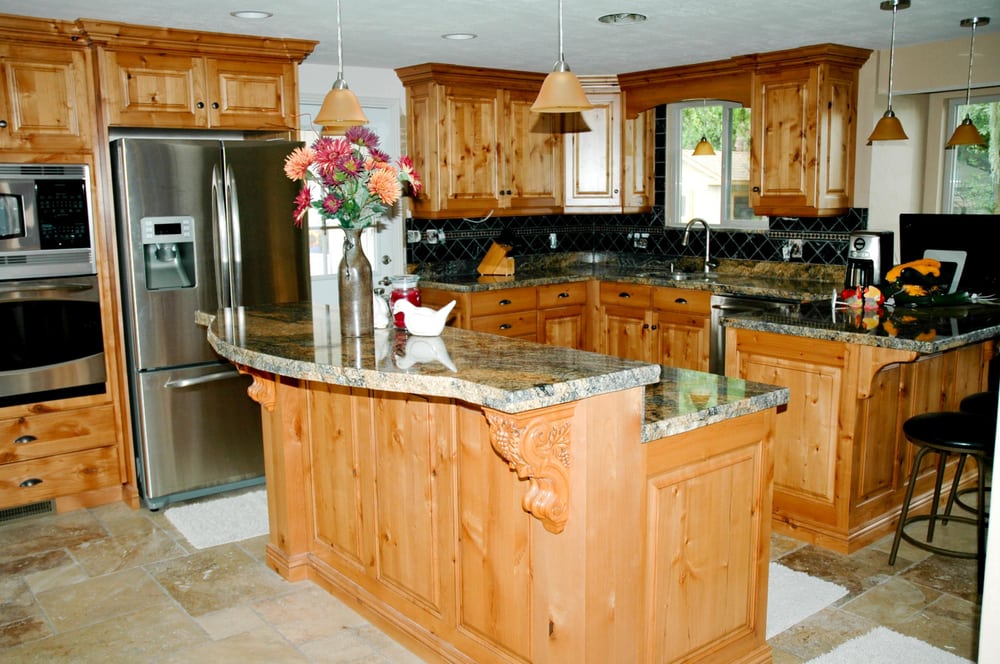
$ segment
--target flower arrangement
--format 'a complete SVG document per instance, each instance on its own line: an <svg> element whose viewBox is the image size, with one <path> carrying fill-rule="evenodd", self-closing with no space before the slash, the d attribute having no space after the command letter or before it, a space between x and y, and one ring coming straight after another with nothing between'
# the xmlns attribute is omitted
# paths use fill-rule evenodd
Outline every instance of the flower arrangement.
<svg viewBox="0 0 1000 664"><path fill-rule="evenodd" d="M295 199L294 222L297 227L301 227L309 209L315 209L329 224L345 228L366 228L376 223L404 194L418 196L422 190L422 184L410 158L404 155L393 165L388 155L379 149L379 138L371 129L359 126L349 128L343 137L320 137L311 146L295 148L285 160L284 171L289 179L302 182L302 187Z"/></svg>

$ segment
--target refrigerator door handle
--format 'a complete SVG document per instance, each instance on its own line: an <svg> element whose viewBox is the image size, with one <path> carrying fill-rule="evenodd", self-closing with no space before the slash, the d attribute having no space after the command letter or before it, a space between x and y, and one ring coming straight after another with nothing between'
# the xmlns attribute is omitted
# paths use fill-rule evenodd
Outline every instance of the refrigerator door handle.
<svg viewBox="0 0 1000 664"><path fill-rule="evenodd" d="M240 377L240 373L234 369L213 373L193 378L174 380L170 380L165 383L164 387L170 389L177 389L200 385Z"/></svg>
<svg viewBox="0 0 1000 664"><path fill-rule="evenodd" d="M234 307L243 305L242 279L242 262L241 231L238 196L235 176L231 166L226 164L226 205L229 221L230 234L232 245L232 278L230 286L232 291L232 302Z"/></svg>
<svg viewBox="0 0 1000 664"><path fill-rule="evenodd" d="M214 230L217 240L216 262L217 266L217 280L216 285L218 306L222 308L233 307L230 285L230 269L231 241L227 219L225 193L225 186L218 165L213 167L211 187L212 191L212 207Z"/></svg>

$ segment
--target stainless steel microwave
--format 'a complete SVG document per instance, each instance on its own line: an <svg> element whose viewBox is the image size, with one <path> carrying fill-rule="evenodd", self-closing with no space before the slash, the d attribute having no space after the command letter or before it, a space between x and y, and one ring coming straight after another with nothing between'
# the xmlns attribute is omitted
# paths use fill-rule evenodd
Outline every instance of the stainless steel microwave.
<svg viewBox="0 0 1000 664"><path fill-rule="evenodd" d="M96 273L89 185L89 167L85 165L39 164L0 164L0 280L23 279L91 274Z"/></svg>

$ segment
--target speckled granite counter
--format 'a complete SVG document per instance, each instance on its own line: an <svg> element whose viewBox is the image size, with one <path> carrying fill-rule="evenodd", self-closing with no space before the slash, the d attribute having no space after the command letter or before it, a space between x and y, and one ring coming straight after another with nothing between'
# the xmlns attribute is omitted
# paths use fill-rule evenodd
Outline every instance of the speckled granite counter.
<svg viewBox="0 0 1000 664"><path fill-rule="evenodd" d="M762 331L922 353L941 352L1000 336L1000 305L982 304L958 307L912 308L886 308L876 311L861 311L839 307L833 309L828 301L802 305L797 313L754 313L724 318L722 323L728 327Z"/></svg>
<svg viewBox="0 0 1000 664"><path fill-rule="evenodd" d="M548 346L448 327L439 338L416 337L392 330L377 330L373 337L342 342L338 330L335 307L300 303L251 308L238 317L226 309L213 318L202 315L201 322L209 326L208 339L217 352L235 363L289 377L348 386L454 398L506 412L517 413L643 385L647 386L642 441L646 442L780 405L788 401L787 389L709 374L619 359L600 354Z"/></svg>

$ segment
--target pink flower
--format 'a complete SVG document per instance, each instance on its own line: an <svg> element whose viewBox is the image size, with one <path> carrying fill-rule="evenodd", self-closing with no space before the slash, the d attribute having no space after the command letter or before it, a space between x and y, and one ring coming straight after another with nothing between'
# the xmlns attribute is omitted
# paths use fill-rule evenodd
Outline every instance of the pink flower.
<svg viewBox="0 0 1000 664"><path fill-rule="evenodd" d="M368 190L379 198L384 203L391 206L399 199L401 192L401 187L394 169L386 169L380 168L371 172L368 184Z"/></svg>
<svg viewBox="0 0 1000 664"><path fill-rule="evenodd" d="M345 131L344 138L348 143L357 145L371 149L375 149L379 146L380 142L376 133L368 127L362 126L355 126L349 128Z"/></svg>
<svg viewBox="0 0 1000 664"><path fill-rule="evenodd" d="M342 205L342 201L333 194L328 194L323 198L322 205L323 211L331 216L336 214L340 209Z"/></svg>
<svg viewBox="0 0 1000 664"><path fill-rule="evenodd" d="M300 190L294 200L295 207L293 216L293 220L296 227L302 227L303 221L308 211L311 201L311 196L308 185L304 185Z"/></svg>
<svg viewBox="0 0 1000 664"><path fill-rule="evenodd" d="M305 147L296 147L286 159L284 165L284 171L287 177L291 180L304 180L308 169L315 157L315 154L311 148Z"/></svg>

